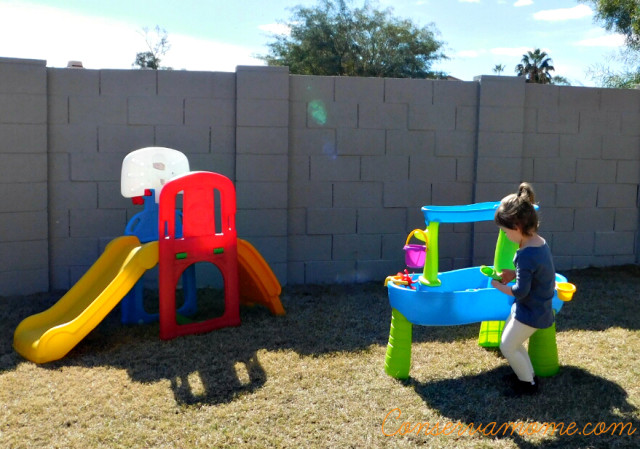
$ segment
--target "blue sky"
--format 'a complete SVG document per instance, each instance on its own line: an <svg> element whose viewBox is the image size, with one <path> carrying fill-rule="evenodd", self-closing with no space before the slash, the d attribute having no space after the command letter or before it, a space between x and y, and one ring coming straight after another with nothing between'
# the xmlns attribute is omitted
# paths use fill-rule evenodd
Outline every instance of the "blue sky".
<svg viewBox="0 0 640 449"><path fill-rule="evenodd" d="M266 53L271 32L281 32L283 28L279 22L286 21L291 17L291 8L297 5L313 6L317 0L0 0L0 57L10 57L46 60L49 67L64 67L69 60L81 60L86 68L130 68L137 52L146 50L141 31L144 27L152 29L157 25L167 30L171 47L162 63L177 69L219 71L234 71L237 65L261 65L254 55ZM512 75L523 54L529 49L542 48L552 57L557 75L565 76L575 85L591 86L596 83L587 76L587 69L602 62L617 68L610 60L623 43L622 37L607 32L593 20L593 13L589 6L576 0L377 0L379 8L393 7L394 16L411 19L418 25L434 24L445 44L445 52L451 59L437 63L434 67L463 80L472 80L475 75L493 74L492 69L497 63L506 66L505 75ZM353 5L361 6L364 0L353 0Z"/></svg>

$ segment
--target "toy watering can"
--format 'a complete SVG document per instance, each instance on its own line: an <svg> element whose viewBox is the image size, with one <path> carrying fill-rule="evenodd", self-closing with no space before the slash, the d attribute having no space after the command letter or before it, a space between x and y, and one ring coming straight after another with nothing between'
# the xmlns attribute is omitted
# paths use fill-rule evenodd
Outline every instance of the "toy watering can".
<svg viewBox="0 0 640 449"><path fill-rule="evenodd" d="M408 268L418 269L423 267L425 263L426 253L428 245L428 236L426 230L414 229L408 236L403 250L405 251L405 263ZM410 244L409 242L413 236L422 241L426 244Z"/></svg>

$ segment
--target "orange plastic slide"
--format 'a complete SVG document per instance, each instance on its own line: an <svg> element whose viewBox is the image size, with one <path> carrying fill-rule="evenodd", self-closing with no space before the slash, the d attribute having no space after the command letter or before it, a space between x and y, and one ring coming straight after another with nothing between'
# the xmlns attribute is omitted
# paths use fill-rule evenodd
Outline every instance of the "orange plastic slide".
<svg viewBox="0 0 640 449"><path fill-rule="evenodd" d="M45 363L62 358L93 329L99 324L133 286L146 270L154 267L158 261L158 241L142 245L135 236L123 236L115 239L108 244L103 253L85 274L56 304L44 311L26 318L19 324L14 333L14 347L17 352L27 359L37 363Z"/></svg>
<svg viewBox="0 0 640 449"><path fill-rule="evenodd" d="M246 305L252 305L256 303L266 306L273 315L284 315L285 311L280 301L281 287L276 277L268 264L257 250L248 242L237 238L238 275L239 283L239 293L241 302Z"/></svg>

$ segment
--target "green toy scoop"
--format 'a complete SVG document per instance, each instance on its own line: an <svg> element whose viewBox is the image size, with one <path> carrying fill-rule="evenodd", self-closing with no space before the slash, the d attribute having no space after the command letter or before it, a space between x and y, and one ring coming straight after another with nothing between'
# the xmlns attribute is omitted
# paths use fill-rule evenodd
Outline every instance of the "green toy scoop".
<svg viewBox="0 0 640 449"><path fill-rule="evenodd" d="M501 281L502 279L502 273L495 270L495 268L489 266L483 265L479 268L482 273L482 274L493 279L497 281Z"/></svg>

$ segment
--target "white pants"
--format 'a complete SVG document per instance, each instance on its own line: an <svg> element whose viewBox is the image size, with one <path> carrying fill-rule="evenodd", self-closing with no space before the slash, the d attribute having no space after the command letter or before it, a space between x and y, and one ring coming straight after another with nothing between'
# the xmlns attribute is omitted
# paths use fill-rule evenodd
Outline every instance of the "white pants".
<svg viewBox="0 0 640 449"><path fill-rule="evenodd" d="M523 344L537 329L522 323L515 319L513 311L509 316L506 321L501 340L500 349L520 381L533 382L534 376L534 370L530 359L528 353Z"/></svg>

